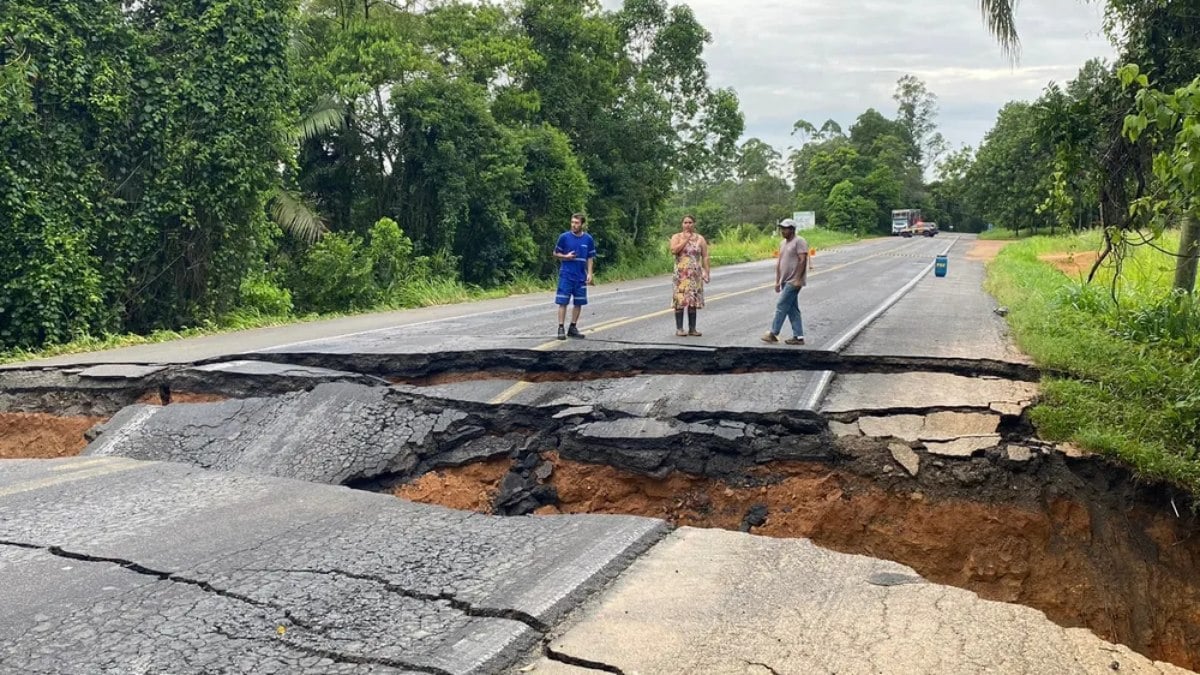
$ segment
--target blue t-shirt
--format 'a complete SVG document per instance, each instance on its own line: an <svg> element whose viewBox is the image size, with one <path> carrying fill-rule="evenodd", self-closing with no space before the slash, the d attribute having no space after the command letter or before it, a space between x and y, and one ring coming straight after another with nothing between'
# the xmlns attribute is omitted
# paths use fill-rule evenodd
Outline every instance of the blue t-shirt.
<svg viewBox="0 0 1200 675"><path fill-rule="evenodd" d="M586 232L576 236L570 230L560 235L555 247L555 253L566 254L574 250L576 258L569 260L560 260L560 279L585 282L587 274L587 260L595 257L596 253L594 241L591 235Z"/></svg>

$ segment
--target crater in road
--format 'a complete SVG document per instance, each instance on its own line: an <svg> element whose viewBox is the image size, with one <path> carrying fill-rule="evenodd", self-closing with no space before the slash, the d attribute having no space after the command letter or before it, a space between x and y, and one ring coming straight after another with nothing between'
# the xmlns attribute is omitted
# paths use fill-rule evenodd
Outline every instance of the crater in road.
<svg viewBox="0 0 1200 675"><path fill-rule="evenodd" d="M7 371L0 375L0 457L61 455L82 451L84 429L92 441L84 453L182 462L385 491L406 499L497 514L620 513L660 517L674 524L737 529L767 536L806 537L832 549L900 561L932 580L973 590L987 598L1030 605L1062 625L1083 626L1150 656L1190 668L1200 667L1199 526L1188 499L1171 485L1140 483L1127 470L1100 457L1041 441L1027 419L1039 373L1028 366L989 361L891 358L730 348L694 355L685 362L650 349L587 355L588 371L571 352L509 352L408 356L271 355L272 360L225 361L194 366ZM827 371L835 374L820 406L803 406L787 393Z"/></svg>

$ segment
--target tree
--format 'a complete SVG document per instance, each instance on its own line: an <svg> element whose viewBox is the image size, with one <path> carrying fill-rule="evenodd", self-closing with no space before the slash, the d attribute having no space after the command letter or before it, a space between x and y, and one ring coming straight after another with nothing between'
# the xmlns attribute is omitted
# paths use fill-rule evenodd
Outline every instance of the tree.
<svg viewBox="0 0 1200 675"><path fill-rule="evenodd" d="M994 224L1019 231L1039 220L1036 210L1041 201L1039 194L1040 174L1029 169L1035 166L1049 166L1052 160L1051 150L1038 144L1035 115L1029 103L1011 102L1001 108L995 125L985 136L967 176L969 198L979 216Z"/></svg>
<svg viewBox="0 0 1200 675"><path fill-rule="evenodd" d="M1137 85L1137 111L1125 118L1125 133L1135 141L1149 130L1161 139L1170 138L1153 157L1153 173L1158 182L1158 194L1147 195L1134 202L1134 209L1148 215L1156 230L1161 232L1176 215L1183 217L1180 246L1173 283L1176 289L1190 293L1195 289L1198 260L1200 256L1200 77L1169 93L1150 87L1148 79L1134 63L1121 67L1120 76L1124 86Z"/></svg>
<svg viewBox="0 0 1200 675"><path fill-rule="evenodd" d="M858 116L850 128L849 138L851 143L862 153L870 152L878 140L885 137L892 137L900 140L906 147L906 152L915 155L916 150L910 129L898 121L890 120L873 108L869 108Z"/></svg>
<svg viewBox="0 0 1200 675"><path fill-rule="evenodd" d="M279 167L290 161L286 129L297 116L288 57L289 28L294 9L291 0L215 0L201 4L171 0L121 4L63 0L47 11L43 2L11 0L0 5L0 65L9 88L30 96L1 106L7 119L0 126L0 197L6 229L0 255L0 346L36 346L90 332L183 326L216 317L236 304L242 279L257 266L279 231L266 218L265 204L279 178Z"/></svg>
<svg viewBox="0 0 1200 675"><path fill-rule="evenodd" d="M897 121L905 130L912 143L915 163L924 169L932 165L945 150L945 142L941 134L936 131L936 121L937 112L936 95L928 91L924 82L912 75L903 75L898 81L893 97L898 103Z"/></svg>
<svg viewBox="0 0 1200 675"><path fill-rule="evenodd" d="M1015 23L1014 12L1017 0L980 0L979 6L988 29L1000 44L1003 51L1015 59L1019 49L1020 43Z"/></svg>
<svg viewBox="0 0 1200 675"><path fill-rule="evenodd" d="M829 228L863 234L870 231L876 220L877 205L861 194L860 188L848 179L836 184L830 192L826 207L826 223Z"/></svg>
<svg viewBox="0 0 1200 675"><path fill-rule="evenodd" d="M756 179L768 176L778 176L781 172L782 156L774 147L757 138L750 138L740 146L737 157L737 175L743 181Z"/></svg>

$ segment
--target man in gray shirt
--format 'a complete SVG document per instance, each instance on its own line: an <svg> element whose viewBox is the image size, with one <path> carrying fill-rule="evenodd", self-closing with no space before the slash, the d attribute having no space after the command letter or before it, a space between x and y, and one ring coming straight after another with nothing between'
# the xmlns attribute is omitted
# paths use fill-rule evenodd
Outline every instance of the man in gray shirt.
<svg viewBox="0 0 1200 675"><path fill-rule="evenodd" d="M786 339L784 344L801 345L805 343L801 313L798 303L798 293L806 282L808 270L808 245L804 239L796 235L796 222L792 219L785 219L778 224L784 240L781 244L776 266L776 278L775 291L779 294L775 314L770 331L761 338L764 342L776 344L785 318L789 320L793 333L793 337Z"/></svg>

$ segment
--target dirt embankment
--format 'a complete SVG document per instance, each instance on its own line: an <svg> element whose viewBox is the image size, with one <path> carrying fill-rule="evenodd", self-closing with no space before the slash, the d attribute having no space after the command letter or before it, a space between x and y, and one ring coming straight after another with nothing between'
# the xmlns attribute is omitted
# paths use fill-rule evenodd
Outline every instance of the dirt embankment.
<svg viewBox="0 0 1200 675"><path fill-rule="evenodd" d="M44 459L79 455L88 443L85 433L91 428L108 420L108 416L72 415L63 415L41 412L0 412L0 459ZM205 393L171 392L169 403L176 404L211 402L225 400L226 396ZM148 391L135 402L152 405L163 405L162 395L156 391Z"/></svg>
<svg viewBox="0 0 1200 675"><path fill-rule="evenodd" d="M995 258L1002 249L1013 242L1008 240L976 240L966 255L967 259L987 262Z"/></svg>
<svg viewBox="0 0 1200 675"><path fill-rule="evenodd" d="M1078 251L1040 255L1038 259L1051 265L1072 279L1084 279L1090 271L1098 256L1096 251ZM987 262L995 258L1002 249L1015 242L1008 240L976 240L966 255L967 259Z"/></svg>
<svg viewBox="0 0 1200 675"><path fill-rule="evenodd" d="M1046 496L1040 507L930 496L919 491L889 492L873 480L814 463L771 465L769 483L751 488L677 473L661 480L605 466L562 460L551 452L542 456L555 467L545 483L557 491L558 503L540 508L537 513L611 513L659 517L678 525L748 530L767 536L808 538L831 549L903 562L930 580L973 590L985 598L1034 606L1062 625L1087 627L1108 640L1123 643L1149 656L1191 668L1200 667L1200 542L1195 524L1144 508L1122 511L1060 495ZM488 513L511 460L501 459L459 468L432 472L394 491L399 497Z"/></svg>
<svg viewBox="0 0 1200 675"><path fill-rule="evenodd" d="M1086 279L1098 256L1097 252L1091 251L1084 252L1072 252L1040 255L1038 259L1051 265L1070 278L1079 280Z"/></svg>
<svg viewBox="0 0 1200 675"><path fill-rule="evenodd" d="M14 413L0 413L0 459L25 458L53 458L78 455L88 443L84 435L88 429L106 420L104 417L78 416L60 416L51 414L18 412Z"/></svg>

